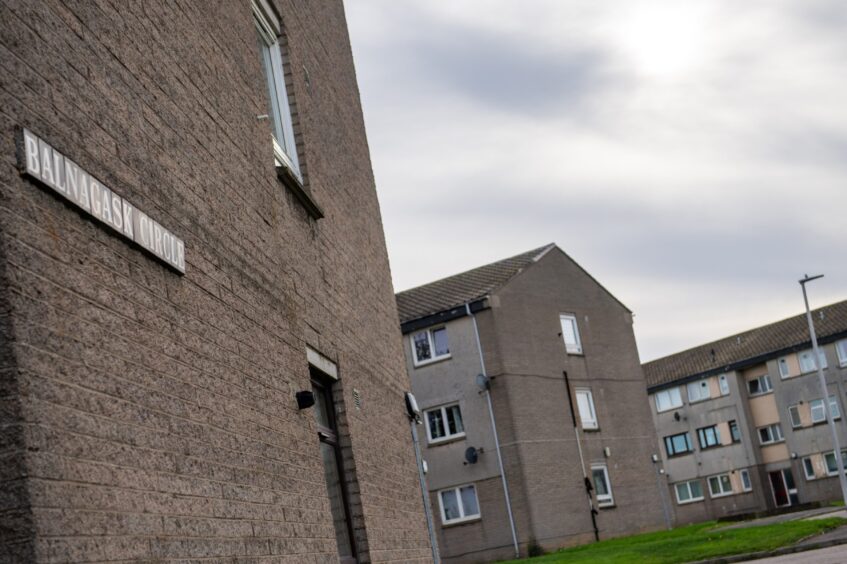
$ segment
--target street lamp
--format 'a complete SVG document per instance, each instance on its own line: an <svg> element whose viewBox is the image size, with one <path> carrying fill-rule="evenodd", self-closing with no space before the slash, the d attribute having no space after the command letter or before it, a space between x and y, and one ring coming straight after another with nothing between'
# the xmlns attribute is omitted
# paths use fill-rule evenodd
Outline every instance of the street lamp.
<svg viewBox="0 0 847 564"><path fill-rule="evenodd" d="M819 381L823 396L826 416L832 435L835 454L842 494L845 503L847 506L847 480L839 442L835 424L832 414L828 391L824 374L813 320L806 291L806 283L823 277L823 275L818 275L810 277L806 274L799 282L802 288L806 310L806 314L813 348L813 354L819 377Z"/></svg>

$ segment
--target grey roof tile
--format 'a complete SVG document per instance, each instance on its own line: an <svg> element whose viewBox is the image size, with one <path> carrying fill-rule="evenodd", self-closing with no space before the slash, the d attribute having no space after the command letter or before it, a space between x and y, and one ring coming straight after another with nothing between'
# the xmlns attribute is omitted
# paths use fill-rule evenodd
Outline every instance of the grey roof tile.
<svg viewBox="0 0 847 564"><path fill-rule="evenodd" d="M671 383L691 376L714 371L749 360L758 359L794 348L801 349L809 346L810 338L806 317L804 313L796 316L730 336L643 364L644 371L648 387L653 387ZM816 332L820 340L847 332L847 301L841 301L812 311Z"/></svg>
<svg viewBox="0 0 847 564"><path fill-rule="evenodd" d="M551 244L499 261L398 293L396 297L399 312L400 322L404 323L446 310L484 297L504 284L555 246Z"/></svg>

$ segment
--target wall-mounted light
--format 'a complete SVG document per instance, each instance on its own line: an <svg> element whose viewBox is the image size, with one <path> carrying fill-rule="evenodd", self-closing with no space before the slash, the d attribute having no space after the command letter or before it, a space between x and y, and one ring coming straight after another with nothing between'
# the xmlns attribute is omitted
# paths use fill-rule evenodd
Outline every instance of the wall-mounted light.
<svg viewBox="0 0 847 564"><path fill-rule="evenodd" d="M611 453L610 447L604 447L603 452L605 457L608 458L610 457Z"/></svg>
<svg viewBox="0 0 847 564"><path fill-rule="evenodd" d="M295 394L298 407L299 410L305 409L311 407L315 404L315 400L314 393L310 390L305 390L303 391L299 391Z"/></svg>

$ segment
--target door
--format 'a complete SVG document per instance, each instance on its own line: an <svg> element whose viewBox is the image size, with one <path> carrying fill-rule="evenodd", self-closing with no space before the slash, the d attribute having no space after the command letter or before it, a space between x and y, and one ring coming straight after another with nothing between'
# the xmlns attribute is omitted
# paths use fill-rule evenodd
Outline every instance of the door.
<svg viewBox="0 0 847 564"><path fill-rule="evenodd" d="M323 377L316 370L312 370L312 385L315 398L315 411L321 455L324 465L324 472L336 536L340 564L357 564L356 549L351 521L342 460L335 417L335 407L332 392L332 382Z"/></svg>
<svg viewBox="0 0 847 564"><path fill-rule="evenodd" d="M779 471L769 472L769 478L772 488L775 503L777 507L784 507L799 503L798 492L790 469L784 469Z"/></svg>

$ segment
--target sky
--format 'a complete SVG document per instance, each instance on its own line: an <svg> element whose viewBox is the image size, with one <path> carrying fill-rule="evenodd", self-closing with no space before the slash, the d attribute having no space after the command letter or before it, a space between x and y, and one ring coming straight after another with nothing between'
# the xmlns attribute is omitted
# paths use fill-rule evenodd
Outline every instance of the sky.
<svg viewBox="0 0 847 564"><path fill-rule="evenodd" d="M521 1L347 0L345 6L395 288L399 291L554 242L578 262L635 313L635 333L643 362L803 312L799 277L824 273L826 277L809 285L812 308L847 298L847 14L842 0L676 1L613 0Z"/></svg>

